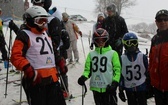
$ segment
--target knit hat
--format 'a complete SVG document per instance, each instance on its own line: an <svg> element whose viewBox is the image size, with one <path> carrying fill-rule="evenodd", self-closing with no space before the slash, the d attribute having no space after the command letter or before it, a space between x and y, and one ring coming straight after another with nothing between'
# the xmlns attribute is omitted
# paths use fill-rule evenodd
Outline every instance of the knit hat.
<svg viewBox="0 0 168 105"><path fill-rule="evenodd" d="M168 16L168 11L164 9L160 10L156 13L155 19L157 19L159 16L163 15Z"/></svg>
<svg viewBox="0 0 168 105"><path fill-rule="evenodd" d="M63 18L69 18L69 15L65 12L62 13Z"/></svg>
<svg viewBox="0 0 168 105"><path fill-rule="evenodd" d="M97 17L98 18L102 16L104 19L105 17L103 13L99 13Z"/></svg>

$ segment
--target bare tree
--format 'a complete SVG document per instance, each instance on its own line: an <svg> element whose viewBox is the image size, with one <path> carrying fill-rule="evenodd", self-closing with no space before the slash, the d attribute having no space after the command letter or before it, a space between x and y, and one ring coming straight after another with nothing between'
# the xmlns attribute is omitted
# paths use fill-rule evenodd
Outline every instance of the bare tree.
<svg viewBox="0 0 168 105"><path fill-rule="evenodd" d="M3 18L7 17L11 17L17 19L22 19L22 16L24 12L24 5L23 0L0 0L0 8L2 8L2 17L5 17Z"/></svg>
<svg viewBox="0 0 168 105"><path fill-rule="evenodd" d="M106 13L106 10L107 6L111 4L112 3L116 4L117 8L117 11L120 16L122 9L127 8L128 8L135 5L136 3L135 4L136 0L96 0L96 4L97 2L95 11L97 12L101 12Z"/></svg>

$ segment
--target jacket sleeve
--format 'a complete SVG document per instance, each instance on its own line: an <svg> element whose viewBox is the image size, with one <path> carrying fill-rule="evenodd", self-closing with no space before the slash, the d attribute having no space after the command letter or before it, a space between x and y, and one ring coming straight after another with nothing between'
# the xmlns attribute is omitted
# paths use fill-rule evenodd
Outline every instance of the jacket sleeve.
<svg viewBox="0 0 168 105"><path fill-rule="evenodd" d="M89 53L86 60L85 64L84 73L83 71L83 76L87 77L85 78L90 78L91 74L91 60L90 53Z"/></svg>
<svg viewBox="0 0 168 105"><path fill-rule="evenodd" d="M79 33L79 31L80 31L78 26L73 22L73 28L75 32Z"/></svg>
<svg viewBox="0 0 168 105"><path fill-rule="evenodd" d="M59 19L55 17L55 18L52 19L48 25L48 30L50 38L51 37L53 44L54 48L57 49L60 43L61 31L61 23Z"/></svg>
<svg viewBox="0 0 168 105"><path fill-rule="evenodd" d="M112 81L120 82L118 81L120 81L121 71L121 66L118 54L116 53L118 52L114 52L112 59L113 69L113 80Z"/></svg>
<svg viewBox="0 0 168 105"><path fill-rule="evenodd" d="M16 37L16 38L12 47L11 58L11 63L15 66L17 70L23 70L24 67L29 64L29 62L26 58L26 53L30 45L29 38L27 34L25 32L21 31L20 31Z"/></svg>

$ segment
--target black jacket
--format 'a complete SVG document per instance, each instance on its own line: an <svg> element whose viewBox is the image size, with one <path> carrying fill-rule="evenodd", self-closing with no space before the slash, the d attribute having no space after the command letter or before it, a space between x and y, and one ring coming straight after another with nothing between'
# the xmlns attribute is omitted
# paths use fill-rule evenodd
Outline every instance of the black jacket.
<svg viewBox="0 0 168 105"><path fill-rule="evenodd" d="M109 32L110 42L111 40L113 44L114 42L114 41L118 39L123 37L125 33L129 32L128 31L127 26L125 22L124 18L123 18L117 14L115 16L109 17L109 16L104 19L103 26L102 27L107 30L108 34Z"/></svg>

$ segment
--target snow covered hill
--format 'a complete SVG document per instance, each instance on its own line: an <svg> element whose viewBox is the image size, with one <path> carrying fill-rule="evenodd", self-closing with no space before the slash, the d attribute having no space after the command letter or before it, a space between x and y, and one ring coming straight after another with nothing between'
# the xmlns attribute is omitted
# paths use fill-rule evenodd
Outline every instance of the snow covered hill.
<svg viewBox="0 0 168 105"><path fill-rule="evenodd" d="M93 23L85 23L81 22L83 23L77 23L80 29L83 33L84 35L83 37L78 39L78 46L80 58L79 60L80 64L76 64L76 65L72 67L71 64L69 67L68 65L69 71L68 70L69 88L70 92L73 96L77 96L82 94L82 87L78 85L77 81L79 77L80 77L82 73L84 68L85 58L84 53L87 57L88 52L90 51L89 46L88 37L90 29L92 32L92 29ZM14 99L19 101L20 97L20 86L17 86L18 83L20 83L20 81L16 81L16 83L12 82L8 84L7 90L7 94L6 99L4 95L5 91L5 84L6 70L3 65L3 63L0 63L0 67L2 68L2 71L0 71L0 105L17 105L17 103L11 100ZM92 93L89 89L89 81L86 82L88 90L86 97L85 95L84 104L85 105L95 105L94 102ZM145 53L146 52L145 48L149 49L150 45L150 41L139 37L139 39L143 40L139 46L140 50ZM70 101L66 101L67 103L67 105L81 105L82 103L82 98L80 97L73 99ZM21 78L19 77L22 75L18 74L10 73L9 76L9 81L17 80ZM5 40L6 38L6 40L8 44L9 36L9 28L7 31L7 28L4 28ZM118 100L118 105L127 105L127 103L123 103L119 98ZM154 105L154 103L153 99L149 99L151 100L148 100L149 105ZM25 93L24 95L24 91L22 91L22 100L26 100ZM84 46L84 52L82 46L82 45L82 41ZM22 105L29 105L26 103L22 103ZM13 40L15 36L13 32ZM10 69L12 69L11 67Z"/></svg>

